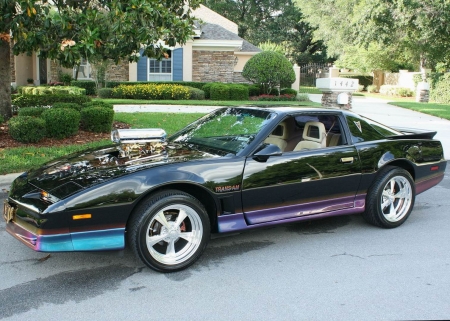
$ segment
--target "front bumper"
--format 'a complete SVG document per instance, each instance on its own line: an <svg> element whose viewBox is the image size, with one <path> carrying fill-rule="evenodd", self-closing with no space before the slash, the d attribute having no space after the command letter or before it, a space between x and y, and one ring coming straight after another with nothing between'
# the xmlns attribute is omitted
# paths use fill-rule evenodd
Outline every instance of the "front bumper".
<svg viewBox="0 0 450 321"><path fill-rule="evenodd" d="M117 228L101 230L94 230L71 233L68 229L51 230L41 229L34 226L24 220L20 216L16 215L16 210L11 210L11 206L5 202L3 216L6 222L6 231L14 237L33 250L43 252L59 252L82 251L115 250L124 248L125 244L124 236L125 232L125 228Z"/></svg>

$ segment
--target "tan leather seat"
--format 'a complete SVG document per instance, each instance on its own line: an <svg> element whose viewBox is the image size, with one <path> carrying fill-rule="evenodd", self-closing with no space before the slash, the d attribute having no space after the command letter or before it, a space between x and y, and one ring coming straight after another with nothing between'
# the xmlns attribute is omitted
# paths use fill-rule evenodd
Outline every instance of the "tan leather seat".
<svg viewBox="0 0 450 321"><path fill-rule="evenodd" d="M314 149L326 147L326 132L324 124L320 122L311 121L305 123L305 125L302 137L303 140L298 143L294 149L296 151L306 149Z"/></svg>
<svg viewBox="0 0 450 321"><path fill-rule="evenodd" d="M287 140L289 133L289 129L287 124L285 120L279 124L271 134L266 138L264 142L268 144L273 144L278 146L281 150L282 151L284 151L287 145Z"/></svg>
<svg viewBox="0 0 450 321"><path fill-rule="evenodd" d="M336 146L339 145L340 140L341 136L341 134L335 133L328 133L327 136L327 146L330 147Z"/></svg>

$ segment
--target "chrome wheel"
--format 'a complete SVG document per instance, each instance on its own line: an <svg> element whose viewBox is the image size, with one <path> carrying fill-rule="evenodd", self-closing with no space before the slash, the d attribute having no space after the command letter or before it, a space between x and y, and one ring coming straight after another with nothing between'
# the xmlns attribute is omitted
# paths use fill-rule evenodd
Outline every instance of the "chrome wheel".
<svg viewBox="0 0 450 321"><path fill-rule="evenodd" d="M371 187L369 188L366 199L366 208L363 217L370 223L385 228L394 228L403 224L407 219L413 208L415 200L415 188L414 181L410 173L404 169L392 166L387 166L378 172L378 174Z"/></svg>
<svg viewBox="0 0 450 321"><path fill-rule="evenodd" d="M152 258L158 262L167 265L174 265L184 262L193 256L197 251L200 245L203 235L203 227L201 219L198 213L192 208L186 205L180 204L175 204L164 207L153 216L148 225L146 235L146 243L148 251Z"/></svg>
<svg viewBox="0 0 450 321"><path fill-rule="evenodd" d="M402 176L395 176L390 179L385 186L383 190L381 202L381 210L386 220L390 222L397 222L403 218L409 211L411 207L412 201L412 190L410 182L406 178Z"/></svg>

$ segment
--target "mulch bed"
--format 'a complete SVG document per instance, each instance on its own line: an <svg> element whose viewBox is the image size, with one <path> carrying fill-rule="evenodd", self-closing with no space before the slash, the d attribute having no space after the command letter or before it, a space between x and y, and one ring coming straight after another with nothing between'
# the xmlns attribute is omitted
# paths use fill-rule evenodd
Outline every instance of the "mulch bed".
<svg viewBox="0 0 450 321"><path fill-rule="evenodd" d="M8 133L8 128L7 123L2 123L4 124L0 124L0 148L29 147L27 146L40 147L46 147L83 144L97 141L105 139L110 139L110 133L96 133L79 130L79 132L74 136L63 139L45 138L37 143L33 143L27 144L21 143L12 139ZM113 125L114 128L123 129L127 129L131 127L128 124L120 122L114 122Z"/></svg>

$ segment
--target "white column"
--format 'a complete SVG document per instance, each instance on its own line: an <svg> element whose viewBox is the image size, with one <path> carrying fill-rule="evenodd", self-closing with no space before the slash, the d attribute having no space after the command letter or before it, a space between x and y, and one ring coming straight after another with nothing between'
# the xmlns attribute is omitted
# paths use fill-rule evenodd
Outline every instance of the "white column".
<svg viewBox="0 0 450 321"><path fill-rule="evenodd" d="M295 63L293 67L296 78L294 82L291 86L291 88L297 91L299 91L300 83L300 67L296 64Z"/></svg>
<svg viewBox="0 0 450 321"><path fill-rule="evenodd" d="M183 81L192 81L193 68L192 63L193 65L192 57L193 59L193 51L192 47L193 41L189 39L183 47Z"/></svg>

